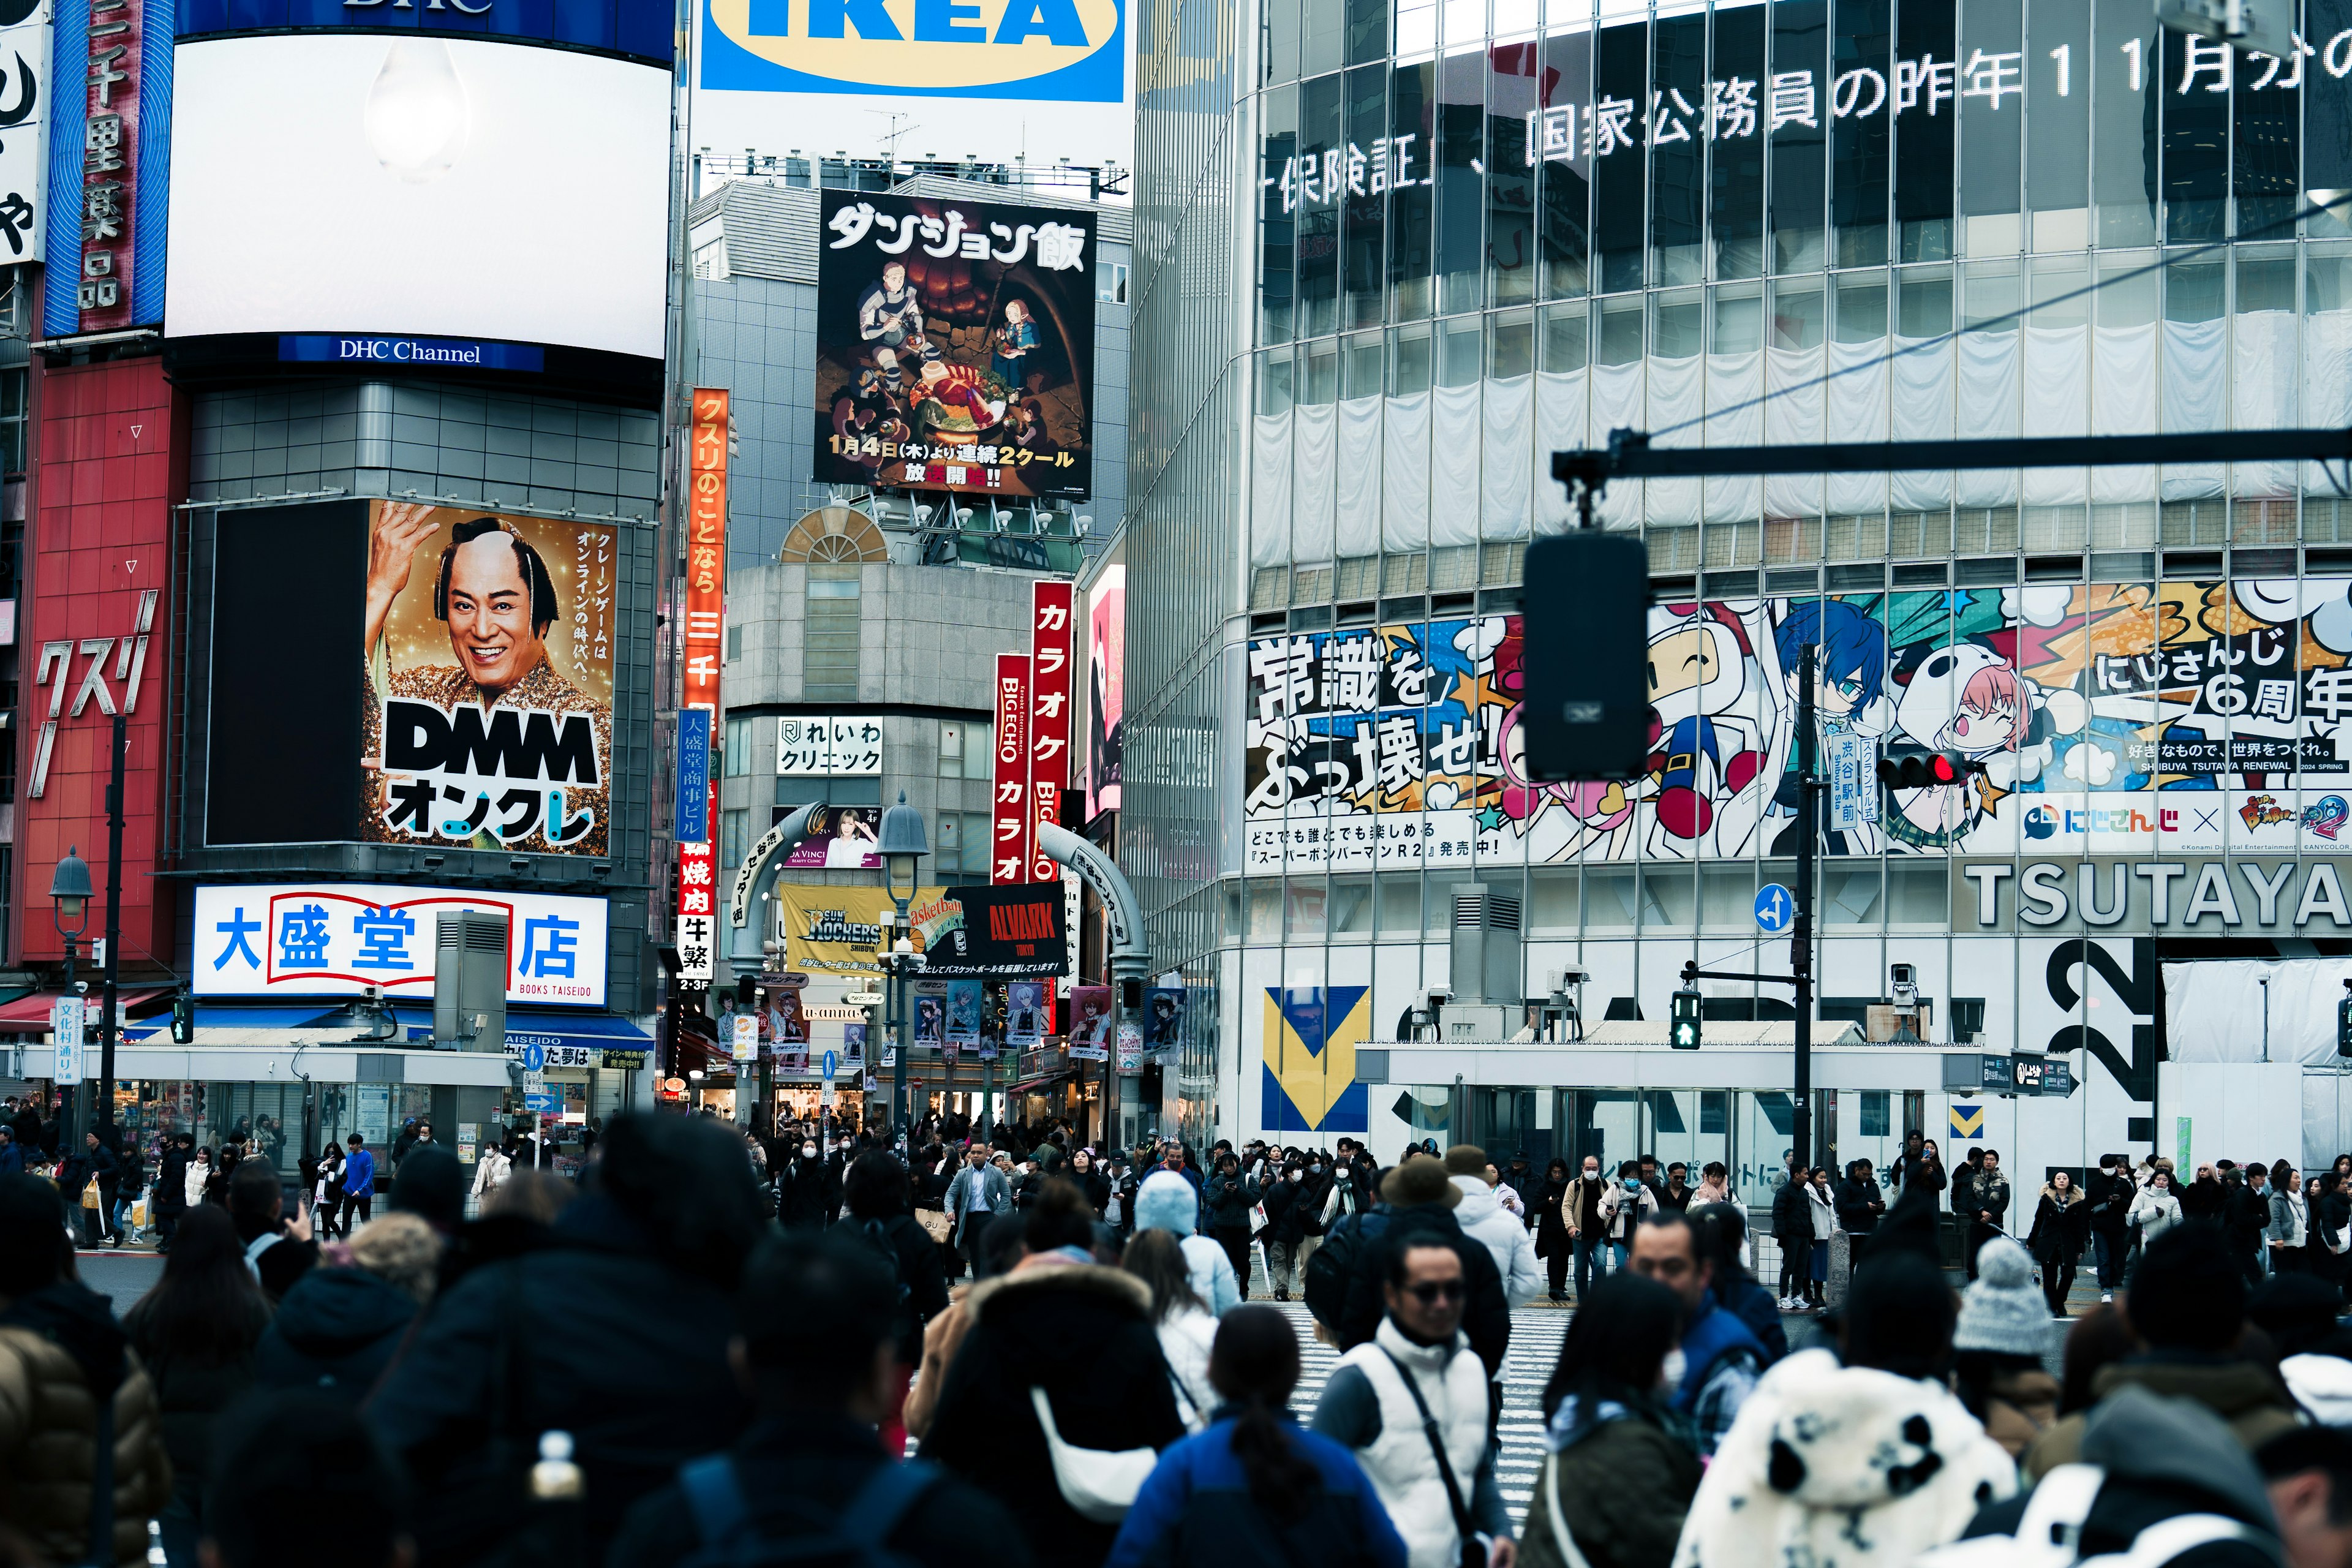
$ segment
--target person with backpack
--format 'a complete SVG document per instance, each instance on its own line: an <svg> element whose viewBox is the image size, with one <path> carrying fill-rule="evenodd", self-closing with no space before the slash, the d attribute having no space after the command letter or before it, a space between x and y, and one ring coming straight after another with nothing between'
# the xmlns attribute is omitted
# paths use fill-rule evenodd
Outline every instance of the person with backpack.
<svg viewBox="0 0 2352 1568"><path fill-rule="evenodd" d="M1301 1369L1297 1337L1288 1320L1270 1306L1241 1307L1218 1323L1207 1373L1221 1400L1213 1424L1168 1450L1141 1488L1105 1568L1232 1568L1237 1558L1298 1568L1408 1568L1405 1545L1351 1451L1335 1441L1298 1427L1287 1406Z"/></svg>
<svg viewBox="0 0 2352 1568"><path fill-rule="evenodd" d="M899 1289L894 1311L898 1364L890 1414L880 1433L887 1452L903 1450L905 1433L901 1420L907 1391L920 1362L926 1324L950 1307L946 1279L938 1247L910 1213L911 1177L894 1153L875 1150L861 1154L844 1171L843 1190L849 1230L889 1267Z"/></svg>
<svg viewBox="0 0 2352 1568"><path fill-rule="evenodd" d="M1347 1289L1335 1329L1343 1352L1372 1342L1386 1314L1391 1251L1407 1245L1434 1244L1451 1247L1461 1256L1467 1295L1459 1317L1463 1331L1491 1376L1498 1377L1510 1339L1511 1322L1504 1281L1486 1246L1464 1232L1454 1213L1463 1196L1436 1157L1416 1154L1385 1174L1381 1190L1388 1213L1377 1245L1360 1247L1349 1263Z"/></svg>
<svg viewBox="0 0 2352 1568"><path fill-rule="evenodd" d="M1020 1521L986 1491L930 1463L898 1460L875 1436L899 1394L898 1281L873 1248L859 1242L855 1226L772 1237L749 1259L736 1298L730 1353L756 1404L755 1422L734 1447L691 1461L631 1507L614 1539L607 1561L635 1568L881 1568L896 1564L966 1568L976 1542L983 1542L992 1568L1030 1568L1036 1562Z"/></svg>

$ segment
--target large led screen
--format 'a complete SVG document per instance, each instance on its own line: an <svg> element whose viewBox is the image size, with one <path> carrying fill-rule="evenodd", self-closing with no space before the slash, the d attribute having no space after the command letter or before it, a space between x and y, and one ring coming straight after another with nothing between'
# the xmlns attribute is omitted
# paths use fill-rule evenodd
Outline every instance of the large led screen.
<svg viewBox="0 0 2352 1568"><path fill-rule="evenodd" d="M425 35L294 34L184 43L177 47L167 329L174 338L231 333L396 334L466 342L547 343L656 358L663 353L670 76L658 68L574 51Z"/></svg>

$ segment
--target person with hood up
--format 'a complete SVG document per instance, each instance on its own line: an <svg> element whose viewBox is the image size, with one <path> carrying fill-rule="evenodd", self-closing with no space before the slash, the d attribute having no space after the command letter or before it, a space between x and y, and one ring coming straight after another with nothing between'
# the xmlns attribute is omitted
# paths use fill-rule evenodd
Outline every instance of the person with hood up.
<svg viewBox="0 0 2352 1568"><path fill-rule="evenodd" d="M1545 1264L1549 1289L1549 1300L1558 1304L1568 1300L1566 1286L1573 1247L1559 1212L1570 1181L1567 1161L1556 1157L1548 1163L1540 1191L1532 1201L1538 1217L1535 1231L1535 1249Z"/></svg>
<svg viewBox="0 0 2352 1568"><path fill-rule="evenodd" d="M787 1228L820 1228L831 1224L840 1204L839 1188L814 1131L805 1135L790 1158L774 1173L780 1222Z"/></svg>
<svg viewBox="0 0 2352 1568"><path fill-rule="evenodd" d="M172 1463L173 1498L159 1520L162 1543L170 1568L195 1568L202 1506L217 1418L253 1384L255 1348L271 1321L269 1304L247 1268L232 1221L216 1207L192 1215L160 1280L124 1316L123 1326L155 1386L166 1450Z"/></svg>
<svg viewBox="0 0 2352 1568"><path fill-rule="evenodd" d="M1143 1281L1152 1293L1152 1310L1162 1355L1170 1369L1180 1408L1189 1431L1200 1432L1220 1403L1209 1375L1211 1355L1220 1319L1210 1312L1192 1289L1189 1268L1177 1239L1165 1230L1148 1230L1138 1234L1124 1249L1119 1267Z"/></svg>
<svg viewBox="0 0 2352 1568"><path fill-rule="evenodd" d="M607 1540L635 1500L669 1480L685 1459L735 1440L751 1409L727 1360L733 1289L767 1223L738 1139L711 1120L654 1115L623 1115L609 1122L584 1194L562 1210L550 1247L473 1269L444 1294L399 1353L370 1405L376 1430L417 1482L419 1562L428 1567L474 1562L501 1551L518 1524L501 1434L484 1415L498 1405L502 1378L523 1392L509 1430L570 1432L584 1482L582 1527L590 1540Z"/></svg>
<svg viewBox="0 0 2352 1568"><path fill-rule="evenodd" d="M1135 1224L1138 1232L1162 1230L1176 1237L1189 1268L1192 1291L1214 1315L1221 1316L1241 1303L1242 1296L1230 1258L1215 1241L1194 1233L1200 1205L1194 1186L1180 1173L1161 1169L1146 1177L1137 1190Z"/></svg>
<svg viewBox="0 0 2352 1568"><path fill-rule="evenodd" d="M288 1290L257 1351L255 1382L263 1387L322 1389L355 1407L373 1389L410 1324L434 1293L443 1249L441 1239L425 1221L413 1215L389 1214L363 1226Z"/></svg>
<svg viewBox="0 0 2352 1568"><path fill-rule="evenodd" d="M1525 1222L1503 1210L1485 1173L1491 1167L1484 1150L1475 1145L1457 1144L1449 1149L1444 1160L1450 1180L1463 1195L1454 1215L1464 1233L1486 1246L1502 1279L1507 1305L1513 1310L1534 1300L1543 1290L1543 1276Z"/></svg>
<svg viewBox="0 0 2352 1568"><path fill-rule="evenodd" d="M2053 1318L2067 1317L2067 1300L2088 1233L2089 1209L2084 1193L2074 1186L2071 1172L2058 1170L2042 1190L2026 1246L2041 1267L2043 1294Z"/></svg>
<svg viewBox="0 0 2352 1568"><path fill-rule="evenodd" d="M2030 1479L2082 1458L2088 1416L2125 1387L2200 1403L2226 1423L2249 1452L2297 1422L2294 1403L2275 1372L2242 1350L2248 1291L2233 1241L2210 1224L2182 1224L2148 1246L2116 1304L2139 1348L2098 1369L2090 1381L2091 1409L2063 1415L2027 1450L2023 1468Z"/></svg>
<svg viewBox="0 0 2352 1568"><path fill-rule="evenodd" d="M1407 1549L1352 1453L1318 1433L1300 1430L1287 1407L1301 1370L1297 1335L1286 1318L1266 1306L1240 1308L1219 1322L1207 1373L1219 1395L1213 1424L1166 1451L1127 1516L1105 1568L1228 1568L1259 1563L1300 1568L1407 1568Z"/></svg>
<svg viewBox="0 0 2352 1568"><path fill-rule="evenodd" d="M1943 1384L1953 1327L1952 1296L1937 1268L1914 1252L1898 1251L1856 1274L1846 1301L1839 1352L1819 1348L1797 1352L1770 1370L1749 1395L1698 1487L1675 1554L1675 1568L1782 1568L1793 1563L1854 1568L1908 1568L1919 1552L1958 1539L1982 1506L2007 1497L2016 1489L2016 1463Z"/></svg>
<svg viewBox="0 0 2352 1568"><path fill-rule="evenodd" d="M0 1523L22 1537L49 1563L144 1568L149 1560L148 1523L171 1500L172 1479L155 1389L104 1299L73 1279L60 1194L45 1179L18 1173L0 1177ZM108 1413L112 1451L110 1499L93 1494L101 1400Z"/></svg>
<svg viewBox="0 0 2352 1568"><path fill-rule="evenodd" d="M1471 1289L1469 1261L1492 1263L1484 1248L1432 1231L1405 1228L1377 1249L1385 1310L1374 1335L1347 1351L1327 1382L1311 1423L1315 1432L1353 1450L1408 1550L1411 1568L1461 1568L1483 1555L1489 1568L1513 1568L1515 1551L1508 1511L1496 1477L1496 1445L1491 1436L1489 1373L1462 1328ZM1423 1165L1443 1174L1435 1160L1412 1158L1390 1174Z"/></svg>
<svg viewBox="0 0 2352 1568"><path fill-rule="evenodd" d="M2079 1462L2042 1480L2030 1492L1994 1502L1979 1512L1961 1539L1918 1557L1917 1568L2030 1568L2092 1562L2159 1568L2276 1568L2283 1559L2273 1489L2265 1489L2263 1471L2212 1413L2186 1398L2168 1398L2134 1386L2102 1403L2084 1426ZM2293 1568L2318 1568L2299 1557L2287 1558Z"/></svg>
<svg viewBox="0 0 2352 1568"><path fill-rule="evenodd" d="M2143 1249L2184 1217L2183 1201L2172 1191L2172 1173L2160 1167L2151 1172L2147 1184L2138 1189L2129 1204L2126 1223L2139 1229Z"/></svg>
<svg viewBox="0 0 2352 1568"><path fill-rule="evenodd" d="M2024 1248L2011 1238L1998 1237L1986 1244L1977 1261L1977 1278L1966 1289L1954 1339L1956 1390L1964 1405L2012 1458L2019 1458L2057 1418L2061 1385L2045 1369L2042 1357L2052 1331L2046 1304L2035 1289L2032 1259Z"/></svg>
<svg viewBox="0 0 2352 1568"><path fill-rule="evenodd" d="M1573 1317L1544 1396L1546 1453L1522 1531L1517 1568L1667 1568L1703 1470L1686 1424L1672 1411L1664 1397L1679 1351L1681 1300L1669 1288L1640 1276L1622 1273L1601 1281Z"/></svg>
<svg viewBox="0 0 2352 1568"><path fill-rule="evenodd" d="M1093 1221L1082 1194L1065 1180L1047 1183L1024 1220L1024 1257L1011 1272L974 1286L965 1303L971 1321L950 1365L921 1443L920 1456L991 1495L1019 1517L1041 1568L1097 1568L1116 1540L1117 1527L1080 1514L1060 1488L1044 1423L1050 1419L1061 1443L1085 1450L1165 1449L1186 1434L1151 1314L1150 1292L1136 1276L1092 1262Z"/></svg>

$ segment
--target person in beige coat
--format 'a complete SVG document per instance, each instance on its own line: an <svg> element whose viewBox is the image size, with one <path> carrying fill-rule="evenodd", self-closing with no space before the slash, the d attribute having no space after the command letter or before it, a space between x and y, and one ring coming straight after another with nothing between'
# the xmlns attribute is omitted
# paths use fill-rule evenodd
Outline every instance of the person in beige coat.
<svg viewBox="0 0 2352 1568"><path fill-rule="evenodd" d="M111 1439L106 1464L112 1497L107 1551L117 1568L142 1568L148 1560L149 1521L170 1500L171 1477L155 1392L105 1300L72 1279L64 1210L55 1187L37 1178L16 1173L0 1178L0 1522L25 1537L51 1563L92 1563L94 1487L101 1459L98 1440L103 1408Z"/></svg>

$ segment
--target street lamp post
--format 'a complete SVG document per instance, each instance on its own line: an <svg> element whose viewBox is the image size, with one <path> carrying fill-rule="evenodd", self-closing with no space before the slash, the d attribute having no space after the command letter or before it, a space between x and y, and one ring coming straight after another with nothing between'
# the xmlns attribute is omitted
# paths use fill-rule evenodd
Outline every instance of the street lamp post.
<svg viewBox="0 0 2352 1568"><path fill-rule="evenodd" d="M896 940L892 952L886 958L898 1010L892 1112L894 1139L904 1140L908 1127L906 1090L907 1068L912 1044L912 1001L908 989L913 972L921 966L921 957L913 952L908 910L919 886L919 858L929 852L921 814L908 805L902 790L897 803L882 813L877 846L886 871L887 888L896 906Z"/></svg>
<svg viewBox="0 0 2352 1568"><path fill-rule="evenodd" d="M79 1001L79 994L75 989L76 944L86 930L93 890L89 867L78 856L78 847L69 847L68 854L55 867L50 891L55 926L64 942L64 997ZM79 1078L74 1084L68 1149L79 1152L89 1125L87 1099ZM80 1041L76 1039L74 1056L79 1060Z"/></svg>

